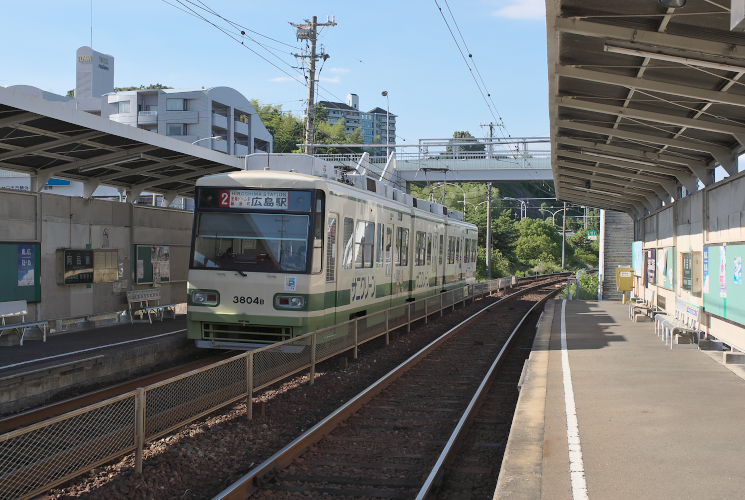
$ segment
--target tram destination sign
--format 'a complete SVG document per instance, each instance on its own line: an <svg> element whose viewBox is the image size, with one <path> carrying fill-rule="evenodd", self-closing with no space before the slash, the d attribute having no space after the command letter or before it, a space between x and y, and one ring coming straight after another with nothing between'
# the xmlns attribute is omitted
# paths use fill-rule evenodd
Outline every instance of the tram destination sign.
<svg viewBox="0 0 745 500"><path fill-rule="evenodd" d="M288 191L260 190L221 190L219 194L219 206L222 208L245 208L275 210L288 210Z"/></svg>

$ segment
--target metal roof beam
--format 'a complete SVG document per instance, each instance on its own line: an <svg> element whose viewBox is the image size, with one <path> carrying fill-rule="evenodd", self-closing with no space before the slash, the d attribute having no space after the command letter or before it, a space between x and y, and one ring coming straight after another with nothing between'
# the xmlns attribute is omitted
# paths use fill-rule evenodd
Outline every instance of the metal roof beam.
<svg viewBox="0 0 745 500"><path fill-rule="evenodd" d="M613 178L568 170L563 170L558 177L568 177L574 179L578 179L582 181L590 181L594 183L600 183L605 186L614 186L616 192L628 193L631 196L642 195L649 204L648 208L652 209L661 204L661 200L657 195L654 189L648 186L643 186L638 184L632 185L619 185Z"/></svg>
<svg viewBox="0 0 745 500"><path fill-rule="evenodd" d="M566 185L563 190L578 197L576 202L584 204L593 204L596 208L601 208L620 211L633 214L639 218L644 212L639 206L627 201L623 201L603 195L598 194L586 191L571 185Z"/></svg>
<svg viewBox="0 0 745 500"><path fill-rule="evenodd" d="M737 171L737 160L728 148L721 146L700 143L695 141L676 139L668 139L663 137L618 129L614 129L576 122L569 120L559 120L557 124L559 128L563 128L581 131L611 137L615 137L637 141L652 144L665 145L669 147L708 153L729 172L730 167Z"/></svg>
<svg viewBox="0 0 745 500"><path fill-rule="evenodd" d="M622 193L595 183L589 188L585 187L583 181L572 180L571 178L563 181L565 186L570 186L578 189L597 194L614 198L619 197L643 206L647 210L652 211L656 206L650 201L640 195L632 196L627 193Z"/></svg>
<svg viewBox="0 0 745 500"><path fill-rule="evenodd" d="M194 171L176 176L167 177L131 186L134 193L137 189L141 192L150 188L157 186L158 184L162 184L186 180L194 177L207 175L216 172L224 172L226 166L222 165L218 167L202 168L193 167Z"/></svg>
<svg viewBox="0 0 745 500"><path fill-rule="evenodd" d="M143 155L143 159L151 160L156 162L155 164L128 169L119 166L119 171L114 173L95 178L104 183L115 179L135 174L141 174L183 163L185 168L199 168L192 165L185 164L186 162L195 159L192 157L186 156L182 156L178 159L164 162L159 162L157 158L147 155Z"/></svg>
<svg viewBox="0 0 745 500"><path fill-rule="evenodd" d="M695 55L708 56L712 59L724 63L731 62L736 63L745 60L745 45L712 41L699 38L638 29L593 22L571 17L557 17L554 21L554 29L559 32L569 33L591 37L616 39L625 42L633 42L634 47L642 49L649 49L649 46L661 48L669 48L682 51L690 58ZM647 45L643 48L640 44Z"/></svg>
<svg viewBox="0 0 745 500"><path fill-rule="evenodd" d="M745 95L741 95L704 89L696 87L626 76L618 74L583 69L572 66L560 65L557 69L559 76L624 87L630 89L639 89L711 102L741 107L745 107Z"/></svg>
<svg viewBox="0 0 745 500"><path fill-rule="evenodd" d="M649 184L660 187L657 189L653 188L661 200L666 201L669 197L673 197L675 192L676 187L675 183L666 179L648 175L636 174L621 172L615 169L566 161L559 160L558 166L594 173L595 172L619 178L619 184L624 185L632 180Z"/></svg>
<svg viewBox="0 0 745 500"><path fill-rule="evenodd" d="M37 169L37 174L42 175L54 175L69 170L73 170L87 168L93 168L106 165L119 163L130 157L134 158L139 157L142 153L158 148L154 146L141 146L132 149L119 151L114 153L110 153L85 160L76 161L68 157L62 157L70 163L47 168Z"/></svg>
<svg viewBox="0 0 745 500"><path fill-rule="evenodd" d="M741 145L745 145L745 127L724 124L655 112L645 111L627 107L615 106L598 103L575 98L571 96L564 96L557 99L559 106L623 117L628 117L701 130L732 135Z"/></svg>
<svg viewBox="0 0 745 500"><path fill-rule="evenodd" d="M28 112L24 112L22 113L17 113L8 117L0 118L0 127L11 127L15 124L21 123L28 120L40 117L34 113Z"/></svg>
<svg viewBox="0 0 745 500"><path fill-rule="evenodd" d="M583 153L579 153L563 150L559 150L556 155L580 160L601 163L627 169L641 171L675 177L688 191L695 191L697 188L697 179L685 169L680 168L638 164L633 162L625 161L621 158L610 158L606 156Z"/></svg>
<svg viewBox="0 0 745 500"><path fill-rule="evenodd" d="M11 146L17 149L3 153L0 153L0 162L11 158L28 155L29 154L54 148L68 144L98 137L105 135L105 133L93 131L75 136L71 136L26 147L19 147L15 145L0 145L3 147ZM60 155L64 155L64 153L54 153ZM13 139L12 137L8 139Z"/></svg>
<svg viewBox="0 0 745 500"><path fill-rule="evenodd" d="M692 159L688 159L670 154L652 152L612 145L607 144L603 142L596 142L589 140L583 140L559 136L556 143L592 149L597 151L620 154L644 161L673 163L686 166L705 186L713 182L713 169L704 163Z"/></svg>

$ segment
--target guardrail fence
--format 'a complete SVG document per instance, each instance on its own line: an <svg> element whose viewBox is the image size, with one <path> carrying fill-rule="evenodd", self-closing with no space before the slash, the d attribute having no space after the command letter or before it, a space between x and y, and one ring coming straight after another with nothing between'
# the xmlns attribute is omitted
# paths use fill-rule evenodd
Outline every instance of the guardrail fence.
<svg viewBox="0 0 745 500"><path fill-rule="evenodd" d="M142 472L143 451L145 443L177 429L205 415L242 399L246 399L248 419L253 417L253 396L256 391L307 369L313 384L317 364L340 353L351 350L356 360L359 345L384 335L387 343L391 331L405 327L409 331L412 323L449 309L454 310L456 305L512 286L517 283L515 276L469 285L376 312L256 350L247 352L36 424L0 435L0 499L28 498L36 495L120 456L135 451L136 472Z"/></svg>

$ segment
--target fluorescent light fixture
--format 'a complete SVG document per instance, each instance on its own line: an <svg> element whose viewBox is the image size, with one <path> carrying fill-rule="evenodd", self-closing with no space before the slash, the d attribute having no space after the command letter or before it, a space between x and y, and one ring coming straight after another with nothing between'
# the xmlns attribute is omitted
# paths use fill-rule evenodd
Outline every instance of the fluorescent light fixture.
<svg viewBox="0 0 745 500"><path fill-rule="evenodd" d="M664 61L726 71L737 73L745 73L745 67L690 58L637 49L616 46L605 44L604 51L606 52L643 57Z"/></svg>

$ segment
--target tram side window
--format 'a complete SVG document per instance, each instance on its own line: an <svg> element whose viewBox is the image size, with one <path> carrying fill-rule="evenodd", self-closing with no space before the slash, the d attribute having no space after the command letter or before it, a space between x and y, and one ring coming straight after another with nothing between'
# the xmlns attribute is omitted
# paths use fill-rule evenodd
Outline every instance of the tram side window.
<svg viewBox="0 0 745 500"><path fill-rule="evenodd" d="M316 203L316 212L314 216L313 241L312 266L311 273L319 273L322 271L323 261L323 250L324 228L323 203L323 193L320 191Z"/></svg>
<svg viewBox="0 0 745 500"><path fill-rule="evenodd" d="M383 256L384 240L383 236L384 232L384 224L377 224L377 228L375 244L375 257L376 267L381 267L383 263Z"/></svg>
<svg viewBox="0 0 745 500"><path fill-rule="evenodd" d="M439 250L438 265L443 265L445 247L444 242L444 235L439 235Z"/></svg>
<svg viewBox="0 0 745 500"><path fill-rule="evenodd" d="M353 265L354 249L354 219L345 216L344 221L344 238L343 242L344 246L343 257L343 269L351 269Z"/></svg>
<svg viewBox="0 0 745 500"><path fill-rule="evenodd" d="M415 262L415 266L421 266L425 264L426 258L426 237L424 232L420 231L416 231L416 247Z"/></svg>
<svg viewBox="0 0 745 500"><path fill-rule="evenodd" d="M385 261L386 265L391 264L392 260L392 240L393 226L385 226Z"/></svg>
<svg viewBox="0 0 745 500"><path fill-rule="evenodd" d="M398 227L396 234L396 252L395 261L396 265L405 266L409 265L408 264L409 230L402 227Z"/></svg>
<svg viewBox="0 0 745 500"><path fill-rule="evenodd" d="M471 261L471 246L472 242L470 239L466 239L465 242L464 259L464 263L470 263Z"/></svg>
<svg viewBox="0 0 745 500"><path fill-rule="evenodd" d="M431 265L432 261L432 249L433 237L431 233L427 233L427 240L426 259L426 263L427 265Z"/></svg>
<svg viewBox="0 0 745 500"><path fill-rule="evenodd" d="M354 256L355 268L369 268L373 267L373 255L374 241L375 225L373 222L359 221L357 223L354 239L355 258Z"/></svg>
<svg viewBox="0 0 745 500"><path fill-rule="evenodd" d="M327 234L326 279L327 282L335 282L336 258L336 244L337 222L337 215L329 215L327 222Z"/></svg>
<svg viewBox="0 0 745 500"><path fill-rule="evenodd" d="M461 257L461 238L457 238L456 241L456 262L458 263L462 262Z"/></svg>
<svg viewBox="0 0 745 500"><path fill-rule="evenodd" d="M449 237L448 238L448 252L447 263L450 264L454 264L455 262L455 237L451 236Z"/></svg>

